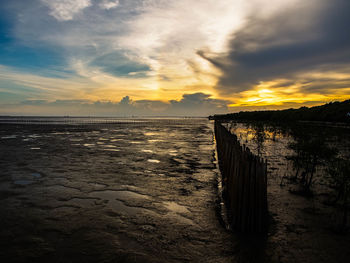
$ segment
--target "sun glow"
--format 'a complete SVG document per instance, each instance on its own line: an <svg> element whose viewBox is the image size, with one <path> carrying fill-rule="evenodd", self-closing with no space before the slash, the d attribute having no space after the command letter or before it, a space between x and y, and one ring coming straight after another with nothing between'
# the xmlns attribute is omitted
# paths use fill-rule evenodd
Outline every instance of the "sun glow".
<svg viewBox="0 0 350 263"><path fill-rule="evenodd" d="M295 83L288 85L283 84L288 80L282 79L279 80L277 80L266 82L261 82L257 85L251 90L244 91L239 94L236 99L232 99L236 102L229 105L230 108L246 106L248 107L273 106L271 105L278 106L291 105L291 103L296 104L300 104L308 102L319 102L319 104L326 102L337 100L341 100L350 99L350 87L346 89L342 88L338 94L335 90L331 93L324 92L324 94L316 93L307 93L303 91L308 87L308 83ZM347 96L345 90L349 91Z"/></svg>

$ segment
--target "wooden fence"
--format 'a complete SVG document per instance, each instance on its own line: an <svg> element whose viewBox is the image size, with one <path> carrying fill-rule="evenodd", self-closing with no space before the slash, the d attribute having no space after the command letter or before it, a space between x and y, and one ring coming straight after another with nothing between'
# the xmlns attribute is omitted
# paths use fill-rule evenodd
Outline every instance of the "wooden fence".
<svg viewBox="0 0 350 263"><path fill-rule="evenodd" d="M252 153L245 145L241 146L239 141L236 135L230 133L219 121L215 121L215 134L219 164L223 180L224 196L228 204L229 216L232 226L238 231L248 233L261 233L267 231L267 162Z"/></svg>

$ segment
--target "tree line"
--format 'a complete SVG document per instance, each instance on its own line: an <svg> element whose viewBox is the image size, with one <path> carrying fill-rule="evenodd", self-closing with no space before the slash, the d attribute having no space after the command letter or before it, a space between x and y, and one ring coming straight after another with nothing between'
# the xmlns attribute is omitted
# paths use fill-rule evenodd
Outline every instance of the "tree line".
<svg viewBox="0 0 350 263"><path fill-rule="evenodd" d="M275 110L257 111L242 111L237 113L233 113L218 115L209 116L209 119L222 120L230 120L253 121L257 120L262 121L282 122L305 121L333 122L346 123L350 124L350 99L342 102L331 102L320 106L308 107L302 107L298 109Z"/></svg>

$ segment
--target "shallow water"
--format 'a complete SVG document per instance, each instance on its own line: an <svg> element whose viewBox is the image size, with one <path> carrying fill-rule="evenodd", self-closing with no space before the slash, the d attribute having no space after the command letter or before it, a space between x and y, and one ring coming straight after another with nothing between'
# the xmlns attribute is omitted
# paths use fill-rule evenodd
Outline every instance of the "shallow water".
<svg viewBox="0 0 350 263"><path fill-rule="evenodd" d="M335 199L336 192L332 184L331 178L327 172L328 165L332 162L332 159L325 160L317 166L311 188L311 196L300 195L300 172L297 180L292 180L297 172L288 156L297 154L287 145L298 141L298 136L309 136L312 140L319 139L326 146L335 148L338 156L350 156L350 127L334 127L318 124L295 123L282 126L273 126L269 123L256 123L231 123L225 124L228 129L237 136L241 144L245 144L253 153L267 160L268 190L268 204L271 222L268 236L266 253L272 256L269 260L276 262L347 262L350 256L350 235L343 232L334 231L342 220L342 207L338 205L330 205L330 201Z"/></svg>

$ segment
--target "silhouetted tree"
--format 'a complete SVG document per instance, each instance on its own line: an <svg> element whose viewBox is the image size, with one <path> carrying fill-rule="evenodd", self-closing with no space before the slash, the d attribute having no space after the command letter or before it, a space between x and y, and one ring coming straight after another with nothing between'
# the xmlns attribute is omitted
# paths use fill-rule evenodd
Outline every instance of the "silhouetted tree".
<svg viewBox="0 0 350 263"><path fill-rule="evenodd" d="M312 108L302 107L298 109L275 110L261 111L243 112L233 113L222 115L218 115L210 116L209 119L228 120L253 121L265 121L282 122L305 121L337 122L350 123L350 99L342 102L333 102L319 106L311 107Z"/></svg>
<svg viewBox="0 0 350 263"><path fill-rule="evenodd" d="M252 127L253 135L253 140L256 144L257 148L257 152L258 156L261 156L264 145L265 140L267 139L267 135L266 133L264 124L261 122L254 122L250 124L251 129Z"/></svg>

